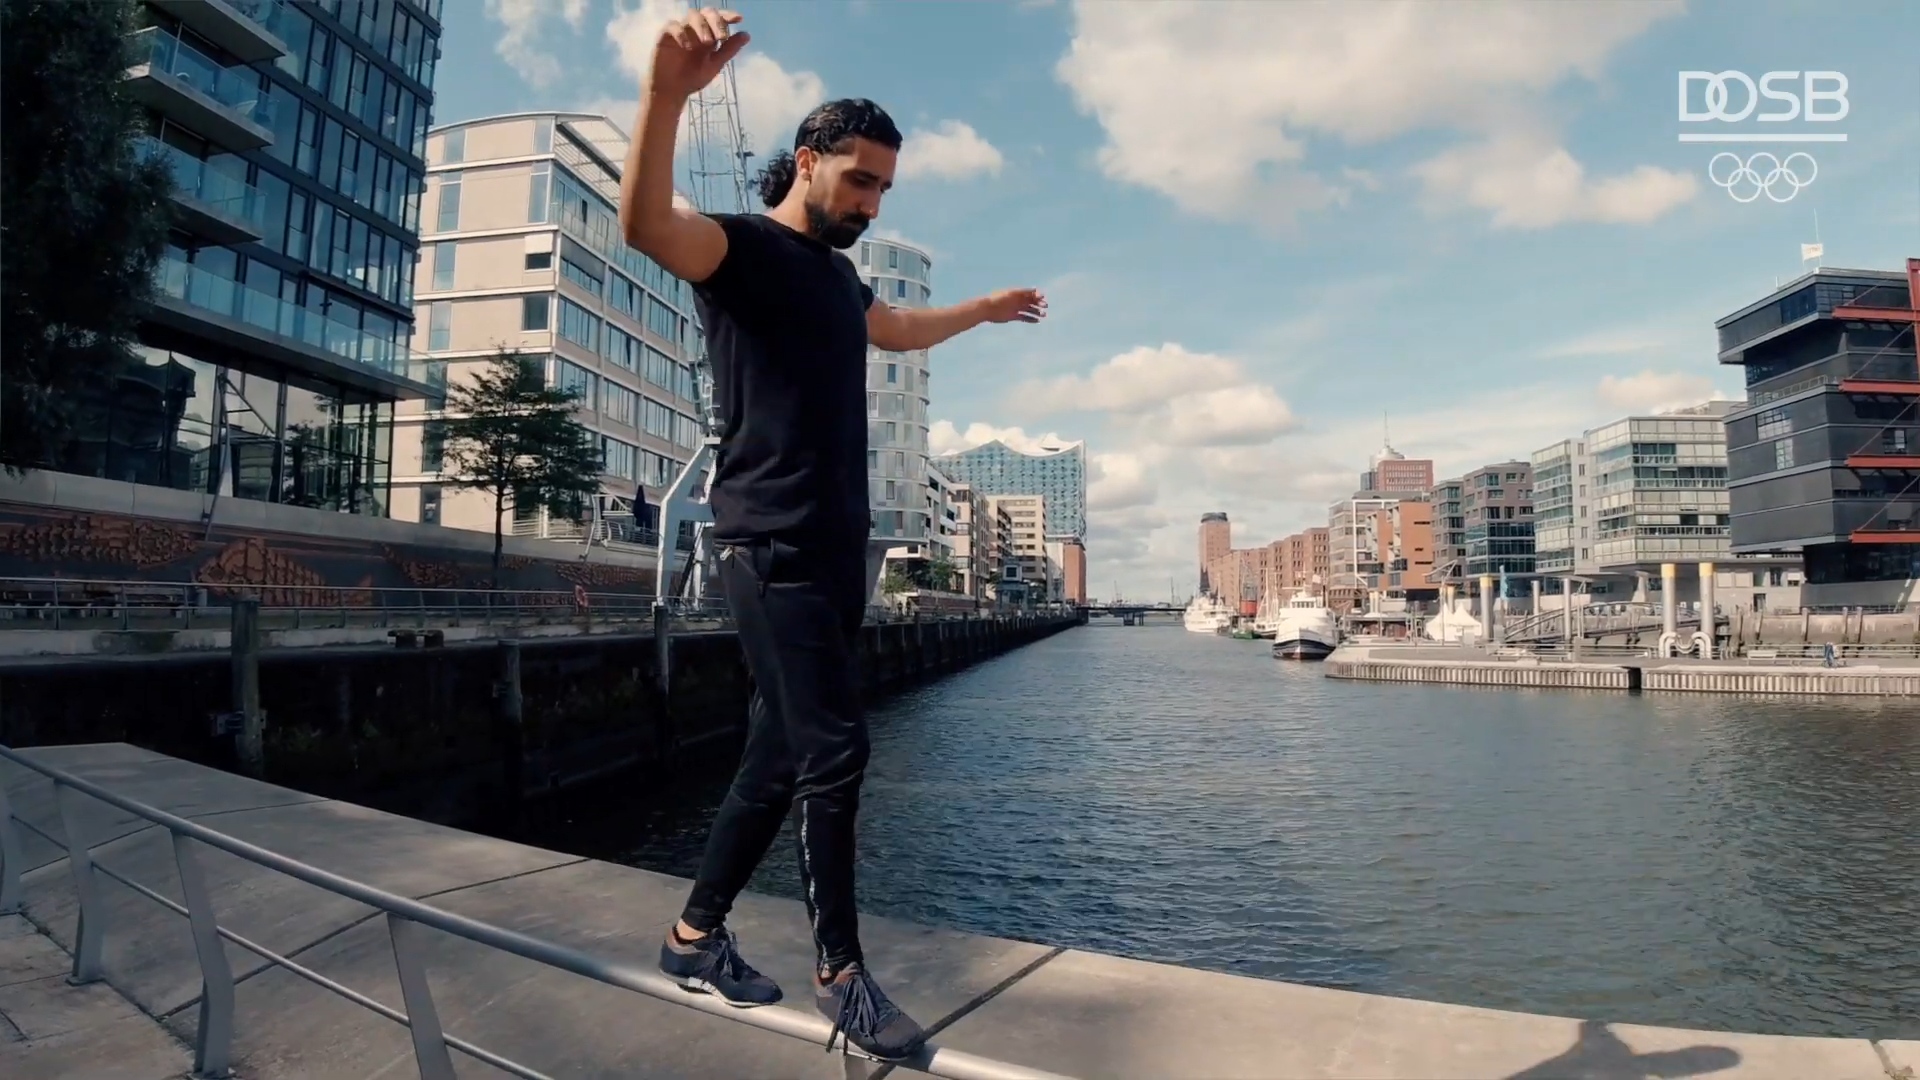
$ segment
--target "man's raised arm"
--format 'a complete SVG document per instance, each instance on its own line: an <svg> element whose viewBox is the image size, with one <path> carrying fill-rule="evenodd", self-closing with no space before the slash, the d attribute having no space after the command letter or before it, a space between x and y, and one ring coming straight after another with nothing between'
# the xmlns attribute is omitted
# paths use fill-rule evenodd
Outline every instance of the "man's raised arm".
<svg viewBox="0 0 1920 1080"><path fill-rule="evenodd" d="M983 323L1038 322L1045 316L1047 305L1044 295L1035 288L1016 288L997 292L949 307L933 309L894 308L876 299L868 311L869 340L875 347L890 351L909 351L930 348Z"/></svg>
<svg viewBox="0 0 1920 1080"><path fill-rule="evenodd" d="M624 239L675 276L694 284L708 279L719 266L727 251L726 235L717 223L695 211L674 207L672 173L677 130L688 99L703 89L746 44L750 36L730 30L742 20L738 13L702 8L666 25L655 44L651 69L645 82L635 132L622 176L620 219Z"/></svg>

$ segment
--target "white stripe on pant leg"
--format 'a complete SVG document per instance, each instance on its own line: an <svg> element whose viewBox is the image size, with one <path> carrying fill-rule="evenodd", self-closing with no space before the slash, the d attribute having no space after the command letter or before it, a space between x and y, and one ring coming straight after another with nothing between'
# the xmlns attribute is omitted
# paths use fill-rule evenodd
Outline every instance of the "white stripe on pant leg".
<svg viewBox="0 0 1920 1080"><path fill-rule="evenodd" d="M799 838L803 869L806 879L808 906L812 925L811 930L816 948L816 969L825 969L824 945L819 934L820 912L816 890L817 877L812 866L808 841L808 810L811 800L802 800L800 804L801 818Z"/></svg>

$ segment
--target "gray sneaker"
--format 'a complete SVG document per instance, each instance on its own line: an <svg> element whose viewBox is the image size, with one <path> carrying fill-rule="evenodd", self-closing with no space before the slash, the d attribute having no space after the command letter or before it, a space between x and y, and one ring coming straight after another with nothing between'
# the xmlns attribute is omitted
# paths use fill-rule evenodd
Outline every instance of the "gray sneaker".
<svg viewBox="0 0 1920 1080"><path fill-rule="evenodd" d="M690 944L678 941L670 930L661 948L659 965L663 973L685 990L712 994L737 1007L749 1007L774 1004L782 998L782 992L773 980L751 967L739 956L737 939L723 926Z"/></svg>
<svg viewBox="0 0 1920 1080"><path fill-rule="evenodd" d="M836 1036L841 1040L843 1052L850 1046L879 1061L900 1061L912 1056L926 1040L926 1034L920 1026L890 1001L861 964L853 964L840 971L831 981L823 984L815 980L816 1006L834 1023L826 1047L831 1052Z"/></svg>

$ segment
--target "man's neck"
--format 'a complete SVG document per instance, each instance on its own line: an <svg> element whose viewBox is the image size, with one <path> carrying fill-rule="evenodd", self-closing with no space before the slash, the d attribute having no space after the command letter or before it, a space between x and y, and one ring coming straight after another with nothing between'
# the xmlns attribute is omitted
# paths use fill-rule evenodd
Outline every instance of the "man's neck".
<svg viewBox="0 0 1920 1080"><path fill-rule="evenodd" d="M804 203L797 199L788 199L767 211L766 216L805 236L813 237Z"/></svg>

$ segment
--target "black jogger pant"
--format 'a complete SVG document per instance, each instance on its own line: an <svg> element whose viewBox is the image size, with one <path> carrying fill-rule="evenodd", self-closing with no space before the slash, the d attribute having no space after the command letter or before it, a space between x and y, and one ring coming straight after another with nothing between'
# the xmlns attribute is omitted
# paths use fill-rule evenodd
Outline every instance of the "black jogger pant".
<svg viewBox="0 0 1920 1080"><path fill-rule="evenodd" d="M820 967L834 971L861 959L854 882L855 817L870 744L859 698L855 645L869 593L864 536L852 543L802 545L766 539L719 548L719 578L737 627L753 686L746 743L738 772L718 812L682 919L698 931L718 929L775 838L783 818L792 813L805 898Z"/></svg>

